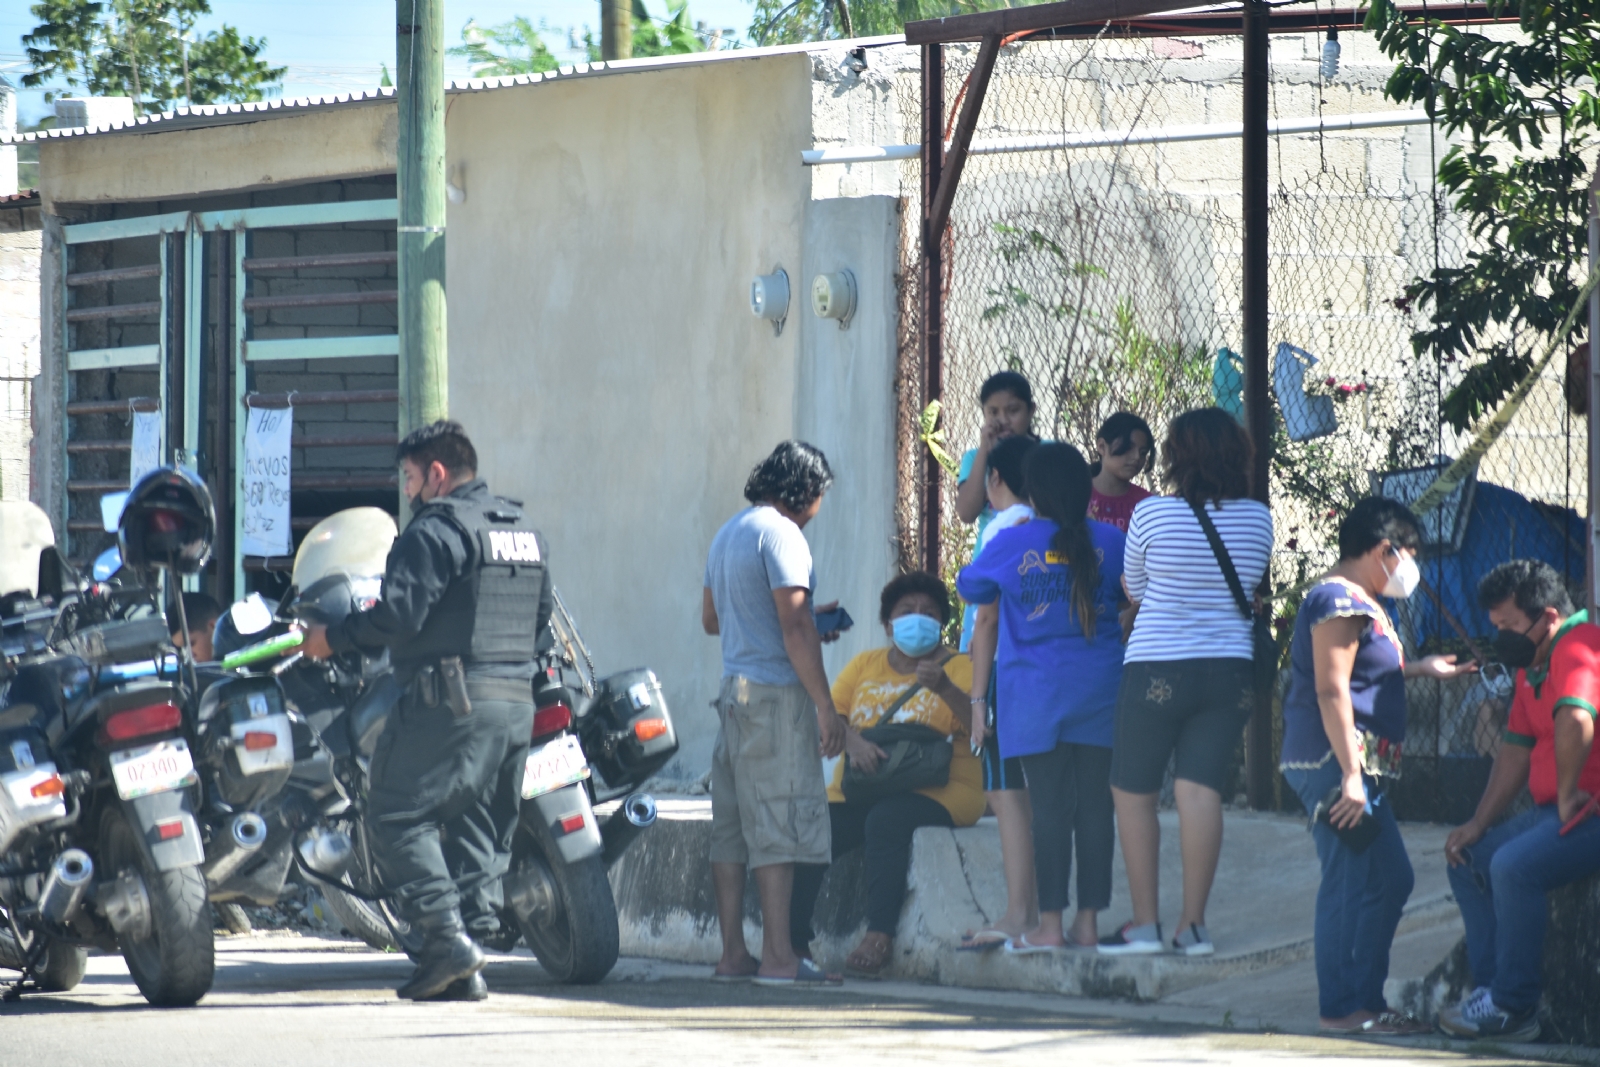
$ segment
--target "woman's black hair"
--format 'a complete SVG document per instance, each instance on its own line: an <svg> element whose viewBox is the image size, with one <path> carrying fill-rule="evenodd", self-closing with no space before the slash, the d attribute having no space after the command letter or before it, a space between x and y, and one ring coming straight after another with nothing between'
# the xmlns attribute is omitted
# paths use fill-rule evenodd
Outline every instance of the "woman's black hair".
<svg viewBox="0 0 1600 1067"><path fill-rule="evenodd" d="M885 625L889 624L893 610L903 598L909 595L921 594L929 596L934 602L941 627L949 623L952 613L949 592L944 582L936 576L926 571L914 571L899 575L886 584L880 595L880 622Z"/></svg>
<svg viewBox="0 0 1600 1067"><path fill-rule="evenodd" d="M772 453L752 470L744 489L745 498L753 504L772 502L781 503L792 511L803 512L832 486L834 476L822 451L804 441L790 440L779 444Z"/></svg>
<svg viewBox="0 0 1600 1067"><path fill-rule="evenodd" d="M1143 418L1132 412L1120 411L1110 416L1101 426L1096 436L1097 442L1103 440L1108 444L1113 455L1121 455L1134 447L1133 434L1143 431L1150 445L1150 454L1138 473L1143 473L1153 467L1155 439L1149 425ZM1103 465L1098 459L1090 464L1090 477L1099 476Z"/></svg>
<svg viewBox="0 0 1600 1067"><path fill-rule="evenodd" d="M1026 499L1026 483L1023 471L1023 464L1026 456L1038 444L1035 440L1022 436L1013 436L1001 440L991 448L987 462L987 470L996 473L1009 490L1019 498Z"/></svg>
<svg viewBox="0 0 1600 1067"><path fill-rule="evenodd" d="M1089 532L1087 514L1092 486L1087 462L1079 450L1068 444L1055 442L1036 445L1024 459L1025 479L1033 508L1039 517L1055 522L1059 528L1051 539L1050 550L1064 558L1072 573L1072 601L1085 637L1093 640L1097 615L1097 593L1100 583L1098 554Z"/></svg>
<svg viewBox="0 0 1600 1067"><path fill-rule="evenodd" d="M981 387L979 397L980 406L997 393L1008 392L1020 399L1031 408L1035 407L1031 386L1026 377L1015 371L1008 370L995 373L985 380Z"/></svg>
<svg viewBox="0 0 1600 1067"><path fill-rule="evenodd" d="M1416 551L1421 543L1420 527L1416 516L1406 505L1386 497L1372 496L1358 501L1339 524L1338 539L1341 560L1350 560L1364 555L1386 539L1395 547Z"/></svg>

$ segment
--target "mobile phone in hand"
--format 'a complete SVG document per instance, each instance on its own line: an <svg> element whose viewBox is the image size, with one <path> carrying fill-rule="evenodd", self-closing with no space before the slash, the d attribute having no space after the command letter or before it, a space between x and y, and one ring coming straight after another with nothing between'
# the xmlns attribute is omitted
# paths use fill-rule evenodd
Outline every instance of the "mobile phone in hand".
<svg viewBox="0 0 1600 1067"><path fill-rule="evenodd" d="M853 625L853 620L842 606L826 612L814 613L814 619L819 635L824 636L837 632L849 630Z"/></svg>

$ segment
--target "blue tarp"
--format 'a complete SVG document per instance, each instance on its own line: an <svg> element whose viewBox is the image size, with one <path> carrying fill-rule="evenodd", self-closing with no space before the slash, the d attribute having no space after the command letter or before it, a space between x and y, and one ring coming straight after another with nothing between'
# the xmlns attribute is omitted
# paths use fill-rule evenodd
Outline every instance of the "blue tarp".
<svg viewBox="0 0 1600 1067"><path fill-rule="evenodd" d="M1493 629L1477 603L1476 592L1478 581L1498 564L1514 558L1540 558L1566 576L1573 589L1581 587L1585 572L1585 521L1573 510L1530 500L1509 488L1478 482L1461 549L1454 554L1428 557L1421 562L1424 581L1436 591L1445 609L1474 639L1491 637ZM1420 648L1432 639L1456 640L1460 637L1425 591L1421 590L1405 605L1402 622L1409 645Z"/></svg>

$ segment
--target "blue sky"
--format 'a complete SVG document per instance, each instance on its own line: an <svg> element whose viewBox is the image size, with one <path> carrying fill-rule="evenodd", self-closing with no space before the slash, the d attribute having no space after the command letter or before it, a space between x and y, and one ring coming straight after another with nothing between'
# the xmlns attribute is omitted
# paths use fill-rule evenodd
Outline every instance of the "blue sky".
<svg viewBox="0 0 1600 1067"><path fill-rule="evenodd" d="M246 35L268 38L266 57L275 64L288 66L283 95L287 97L347 91L376 85L383 62L393 69L395 0L212 0L213 16L199 26L203 30L229 22ZM599 0L444 0L447 43L458 43L460 27L471 17L488 26L522 15L558 29L546 35L546 43L564 62L582 56L567 48L565 27L598 27ZM0 0L0 71L16 86L27 67L22 36L35 28L28 0ZM708 28L734 29L741 38L748 28L752 10L751 0L689 0L691 22L704 22ZM25 121L48 112L42 90L20 91L19 109ZM469 76L464 60L448 58L446 79ZM646 0L647 9L659 17L667 16L665 0Z"/></svg>

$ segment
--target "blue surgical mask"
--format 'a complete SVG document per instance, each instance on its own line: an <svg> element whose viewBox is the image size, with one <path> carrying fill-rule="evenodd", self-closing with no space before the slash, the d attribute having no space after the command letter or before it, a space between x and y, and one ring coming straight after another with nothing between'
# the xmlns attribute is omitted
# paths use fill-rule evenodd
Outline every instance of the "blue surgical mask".
<svg viewBox="0 0 1600 1067"><path fill-rule="evenodd" d="M941 626L937 619L921 614L908 614L893 619L891 624L894 644L904 654L913 658L919 658L933 651L940 643Z"/></svg>

